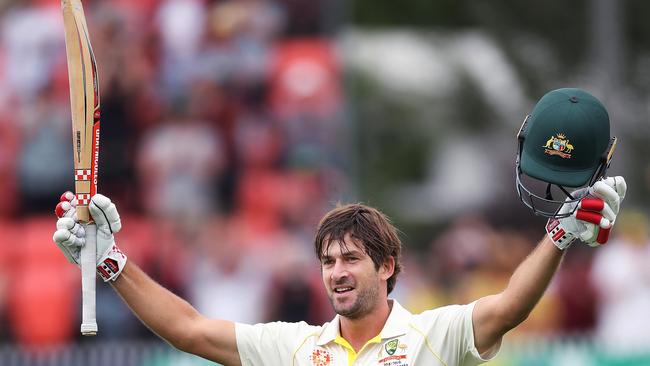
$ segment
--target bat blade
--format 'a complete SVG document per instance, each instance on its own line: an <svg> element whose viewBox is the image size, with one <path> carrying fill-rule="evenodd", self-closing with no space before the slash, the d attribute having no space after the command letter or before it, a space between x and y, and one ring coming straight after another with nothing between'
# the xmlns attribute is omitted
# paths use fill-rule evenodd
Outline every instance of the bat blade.
<svg viewBox="0 0 650 366"><path fill-rule="evenodd" d="M78 201L77 214L80 221L86 224L86 243L81 250L82 294L82 320L81 331L83 335L96 335L97 329L95 310L95 265L96 250L95 229L88 211L88 205L92 196L97 193L100 120L100 102L96 63L89 37L84 11L80 0L62 0L61 4L64 22L66 51L69 77L72 124L72 141L74 160L75 192Z"/></svg>

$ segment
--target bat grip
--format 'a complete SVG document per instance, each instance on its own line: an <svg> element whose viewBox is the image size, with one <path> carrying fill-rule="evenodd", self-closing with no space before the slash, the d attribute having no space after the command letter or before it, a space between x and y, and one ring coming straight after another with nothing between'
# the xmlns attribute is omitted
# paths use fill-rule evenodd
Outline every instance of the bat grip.
<svg viewBox="0 0 650 366"><path fill-rule="evenodd" d="M87 223L83 225L86 233L85 244L81 249L80 256L80 263L82 278L82 316L81 333L85 336L93 336L97 334L98 328L96 320L96 235L97 235L95 223Z"/></svg>

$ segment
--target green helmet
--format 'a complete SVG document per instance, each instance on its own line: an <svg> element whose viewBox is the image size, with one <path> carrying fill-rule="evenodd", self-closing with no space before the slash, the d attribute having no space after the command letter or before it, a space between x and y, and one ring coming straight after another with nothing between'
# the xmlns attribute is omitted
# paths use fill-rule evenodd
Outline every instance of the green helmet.
<svg viewBox="0 0 650 366"><path fill-rule="evenodd" d="M516 165L517 192L521 200L537 214L548 217L566 217L573 213L557 214L557 210L568 199L578 201L581 197L573 197L565 187L578 188L591 186L606 173L616 144L616 138L610 138L610 126L608 113L602 103L592 95L580 89L572 88L564 88L551 91L544 95L535 106L531 114L527 116L518 134L519 144ZM546 191L543 196L534 191L535 180L546 186Z"/></svg>

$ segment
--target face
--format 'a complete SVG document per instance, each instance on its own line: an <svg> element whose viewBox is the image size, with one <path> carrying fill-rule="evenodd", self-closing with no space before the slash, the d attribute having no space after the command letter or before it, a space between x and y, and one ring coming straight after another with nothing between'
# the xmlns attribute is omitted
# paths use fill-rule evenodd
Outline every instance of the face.
<svg viewBox="0 0 650 366"><path fill-rule="evenodd" d="M372 260L356 242L347 234L344 239L347 249L335 242L331 244L326 253L322 256L321 265L324 284L330 301L336 313L351 319L358 319L371 312L380 302L386 298L386 281L390 276L384 266L377 270Z"/></svg>

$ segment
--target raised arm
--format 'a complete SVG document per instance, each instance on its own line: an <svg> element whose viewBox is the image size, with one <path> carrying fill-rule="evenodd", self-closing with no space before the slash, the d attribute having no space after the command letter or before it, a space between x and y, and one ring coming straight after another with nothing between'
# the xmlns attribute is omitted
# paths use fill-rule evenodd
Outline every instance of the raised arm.
<svg viewBox="0 0 650 366"><path fill-rule="evenodd" d="M490 349L499 342L504 334L518 325L526 319L544 293L559 266L564 252L555 246L549 237L545 236L530 255L520 264L511 277L508 285L505 290L498 294L487 296L478 300L473 313L473 318L475 346L481 354Z"/></svg>
<svg viewBox="0 0 650 366"><path fill-rule="evenodd" d="M112 284L115 289L137 317L150 329L177 349L190 353L227 365L241 365L237 349L234 323L230 321L206 318L200 314L187 302L169 291L154 281L132 262L128 262L120 275Z"/></svg>
<svg viewBox="0 0 650 366"><path fill-rule="evenodd" d="M95 195L89 206L91 214L97 225L97 270L101 278L110 283L138 318L157 335L178 349L226 365L241 365L237 348L234 322L223 320L209 319L201 315L190 304L157 283L148 276L135 264L127 260L125 255L116 247L113 234L120 230L121 222L115 206L106 196ZM57 229L53 238L70 262L78 264L80 247L84 245L85 231L76 221L74 195L65 193L57 208L57 214L60 218L57 223Z"/></svg>
<svg viewBox="0 0 650 366"><path fill-rule="evenodd" d="M528 257L520 264L511 277L507 287L500 293L479 299L474 308L473 319L475 346L480 353L484 353L499 343L504 334L518 325L526 319L544 293L559 266L565 250L575 238L579 238L591 246L597 246L604 243L618 213L621 200L625 197L626 186L625 181L621 176L600 181L583 193L583 197L573 215L562 219L551 219L547 225L547 234ZM572 212L574 208L566 204L559 211Z"/></svg>

